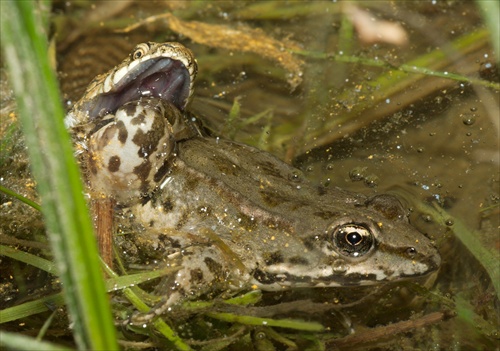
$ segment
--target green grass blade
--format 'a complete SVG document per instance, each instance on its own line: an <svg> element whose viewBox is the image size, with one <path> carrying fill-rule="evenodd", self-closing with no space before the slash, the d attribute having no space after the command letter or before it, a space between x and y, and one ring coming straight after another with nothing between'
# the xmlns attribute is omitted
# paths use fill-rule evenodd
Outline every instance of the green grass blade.
<svg viewBox="0 0 500 351"><path fill-rule="evenodd" d="M62 305L64 301L62 293L57 293L36 300L24 303L23 304L7 308L3 310L0 310L0 324L5 323L23 318L40 313L45 312L49 310L49 306L54 307L58 307Z"/></svg>
<svg viewBox="0 0 500 351"><path fill-rule="evenodd" d="M263 318L251 316L236 315L231 313L213 312L208 312L207 316L220 320L233 323L239 323L247 325L263 326L284 328L315 332L320 332L324 331L324 327L319 323L288 319L277 319Z"/></svg>
<svg viewBox="0 0 500 351"><path fill-rule="evenodd" d="M33 266L52 274L57 274L57 267L51 262L47 260L29 253L13 248L4 245L0 245L0 256L6 256L19 261Z"/></svg>
<svg viewBox="0 0 500 351"><path fill-rule="evenodd" d="M168 340L173 343L177 350L184 351L188 351L192 350L190 346L184 342L178 334L161 318L157 318L152 321L154 328ZM146 313L150 311L150 307L141 300L135 293L132 289L126 287L123 291L125 297L141 312Z"/></svg>
<svg viewBox="0 0 500 351"><path fill-rule="evenodd" d="M0 346L5 346L12 350L26 350L49 351L68 351L73 350L63 346L48 342L43 342L27 336L22 335L4 331L0 331Z"/></svg>
<svg viewBox="0 0 500 351"><path fill-rule="evenodd" d="M500 3L496 0L491 0L487 1L483 0L476 0L476 3L480 10L482 14L484 21L488 28L491 40L492 45L494 49L496 57L496 62L500 64Z"/></svg>
<svg viewBox="0 0 500 351"><path fill-rule="evenodd" d="M42 211L61 280L65 288L64 295L73 324L75 341L80 349L107 350L118 349L115 330L107 297L91 222L83 195L83 189L78 168L74 159L69 136L64 127L63 120L64 114L54 73L50 67L47 55L48 48L38 7L41 4L31 1L1 1L0 6L0 29L2 49L19 108L20 117L30 157L32 170L38 185L38 190L43 202Z"/></svg>
<svg viewBox="0 0 500 351"><path fill-rule="evenodd" d="M41 209L40 205L29 199L11 190L0 185L0 192L6 193L5 194L17 199L26 204L39 211L41 211Z"/></svg>

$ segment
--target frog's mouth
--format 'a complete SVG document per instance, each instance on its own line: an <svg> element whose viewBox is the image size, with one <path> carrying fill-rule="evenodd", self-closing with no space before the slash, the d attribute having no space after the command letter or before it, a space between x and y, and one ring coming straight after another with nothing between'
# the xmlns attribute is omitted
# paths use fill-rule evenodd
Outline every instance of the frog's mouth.
<svg viewBox="0 0 500 351"><path fill-rule="evenodd" d="M178 109L183 110L186 105L192 89L192 81L190 73L186 67L181 61L166 57L158 57L139 62L135 60L130 64L108 75L103 84L102 92L86 103L85 109L88 111L90 119L103 116L109 113L114 113L121 106L128 102L138 100L143 97L156 97L174 104Z"/></svg>

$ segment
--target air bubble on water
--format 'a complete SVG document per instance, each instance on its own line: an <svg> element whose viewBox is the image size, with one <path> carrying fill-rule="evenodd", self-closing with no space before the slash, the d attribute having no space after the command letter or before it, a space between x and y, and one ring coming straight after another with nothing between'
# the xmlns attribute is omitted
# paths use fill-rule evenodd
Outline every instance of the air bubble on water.
<svg viewBox="0 0 500 351"><path fill-rule="evenodd" d="M292 181L300 181L301 179L300 174L297 172L295 171L293 172L289 175L289 179Z"/></svg>
<svg viewBox="0 0 500 351"><path fill-rule="evenodd" d="M255 337L259 339L264 339L266 338L266 334L263 332L260 332L256 333Z"/></svg>
<svg viewBox="0 0 500 351"><path fill-rule="evenodd" d="M324 187L328 187L331 183L331 179L329 178L327 178L323 185Z"/></svg>
<svg viewBox="0 0 500 351"><path fill-rule="evenodd" d="M348 268L344 261L345 260L337 259L339 260L335 260L332 265L332 268L335 273L342 273L346 272Z"/></svg>
<svg viewBox="0 0 500 351"><path fill-rule="evenodd" d="M377 176L373 174L366 176L364 180L365 185L372 188L372 187L376 187L378 184L378 180L379 180Z"/></svg>
<svg viewBox="0 0 500 351"><path fill-rule="evenodd" d="M461 115L463 124L467 126L473 125L475 123L476 119L476 114L466 113Z"/></svg>
<svg viewBox="0 0 500 351"><path fill-rule="evenodd" d="M368 167L354 167L349 173L349 177L351 180L352 181L360 181L364 179L367 168Z"/></svg>

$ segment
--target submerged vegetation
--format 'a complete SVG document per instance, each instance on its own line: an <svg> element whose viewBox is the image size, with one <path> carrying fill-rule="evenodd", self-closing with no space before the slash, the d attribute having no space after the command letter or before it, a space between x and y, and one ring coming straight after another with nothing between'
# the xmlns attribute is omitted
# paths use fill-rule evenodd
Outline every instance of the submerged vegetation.
<svg viewBox="0 0 500 351"><path fill-rule="evenodd" d="M498 47L490 48L490 43L500 43L495 25L500 22L483 3L433 4L378 2L336 3L306 2L171 2L160 10L138 2L54 2L49 9L44 2L21 2L1 1L2 63L0 146L0 231L1 279L0 345L15 349L113 349L248 350L376 349L381 347L422 348L458 346L486 350L498 343L500 285L498 238L499 189L498 156ZM145 312L160 298L151 292L160 278L173 273L171 267L148 271L148 253L137 252L127 255L127 235L137 230L133 223L122 221L116 232L115 267L109 268L99 257L77 167L63 121L63 100L70 105L94 75L108 69L87 64L101 51L114 50L98 64L115 65L138 41L184 40L196 53L201 73L191 112L203 119L212 133L256 145L294 163L319 182L374 193L391 190L411 204L413 224L434 239L444 259L441 272L428 281L404 282L374 289L356 288L270 294L257 291L210 296L183 303L145 327L126 324L135 310ZM426 26L440 20L450 32L439 36ZM61 99L50 58L59 60ZM381 33L375 39L360 35L367 29ZM449 14L464 16L459 26ZM88 20L69 31L84 18ZM480 18L486 26L476 26ZM392 189L404 183L403 190Z"/></svg>

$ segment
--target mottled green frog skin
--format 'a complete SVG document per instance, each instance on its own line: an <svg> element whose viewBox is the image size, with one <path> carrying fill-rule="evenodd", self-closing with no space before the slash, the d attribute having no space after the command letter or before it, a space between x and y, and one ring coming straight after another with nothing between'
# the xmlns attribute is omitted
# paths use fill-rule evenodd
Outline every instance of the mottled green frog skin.
<svg viewBox="0 0 500 351"><path fill-rule="evenodd" d="M146 43L138 46L127 60L101 78L102 84L117 70L131 65L131 59L143 60L133 67L149 64L143 57L157 57L156 51L166 52L163 46L173 46L186 57L168 57L177 68L159 74L154 69L143 75L134 73L142 82L134 82L132 88L120 88L113 98L120 100L116 107L99 114L89 101L98 101L103 106L113 105L98 93L89 98L85 96L68 115L68 123L76 136L88 165L86 170L93 196L113 196L123 208L123 212L145 228L140 234L148 238L155 250L163 250L166 264L180 266L179 270L159 286L165 300L141 320L147 320L183 298L198 295L211 290L257 288L265 290L278 290L297 287L332 287L373 284L424 275L436 269L440 263L440 256L429 240L408 223L406 211L397 199L388 195L379 195L371 198L332 187L327 188L310 183L300 171L286 164L270 154L249 146L223 139L205 136L182 112L192 92L196 64L191 52L177 43ZM170 98L155 93L143 94L151 84L158 91L169 91ZM190 87L181 93L160 84ZM133 97L128 101L122 101L121 93ZM139 95L127 90L142 89ZM93 83L93 90L102 91ZM181 78L182 84L174 83Z"/></svg>

